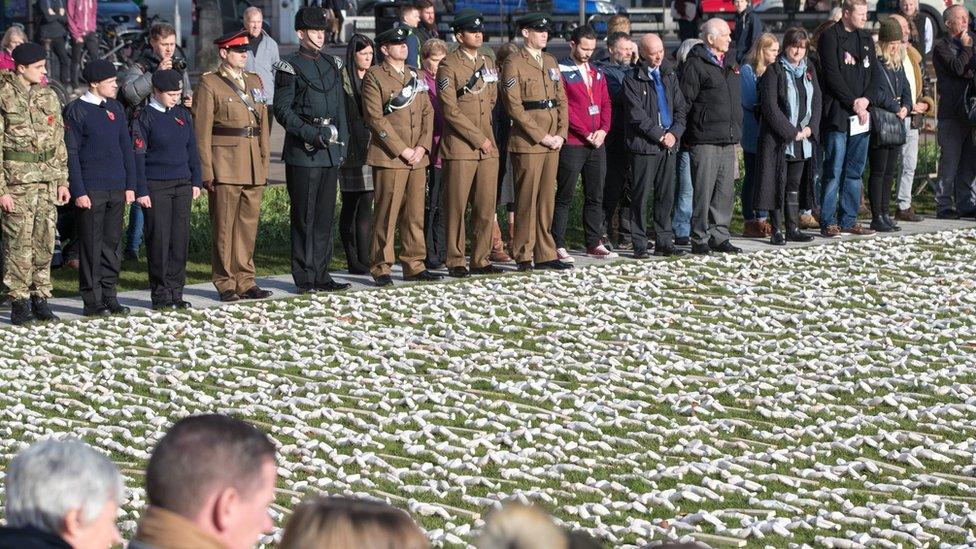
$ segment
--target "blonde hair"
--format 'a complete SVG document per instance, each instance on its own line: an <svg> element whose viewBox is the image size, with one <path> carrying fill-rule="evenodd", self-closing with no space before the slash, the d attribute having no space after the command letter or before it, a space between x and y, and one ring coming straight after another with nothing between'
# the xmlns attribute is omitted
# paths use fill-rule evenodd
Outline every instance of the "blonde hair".
<svg viewBox="0 0 976 549"><path fill-rule="evenodd" d="M748 54L746 59L748 63L753 66L756 77L760 76L765 72L767 65L764 54L772 45L780 45L778 40L772 33L763 33L757 40Z"/></svg>
<svg viewBox="0 0 976 549"><path fill-rule="evenodd" d="M876 51L879 58L882 59L884 65L889 69L894 70L901 69L903 66L904 59L907 54L907 50L904 44L900 41L893 41L889 42L876 42ZM897 50L894 54L889 54L887 46L896 42L899 46Z"/></svg>
<svg viewBox="0 0 976 549"><path fill-rule="evenodd" d="M479 549L568 549L568 540L563 530L556 525L548 514L537 507L524 505L517 503L508 503L498 510L491 513L475 545Z"/></svg>
<svg viewBox="0 0 976 549"><path fill-rule="evenodd" d="M439 54L447 55L448 49L446 42L444 40L432 38L426 41L421 47L420 54L422 59L426 59Z"/></svg>
<svg viewBox="0 0 976 549"><path fill-rule="evenodd" d="M615 32L622 32L630 34L632 26L630 19L625 15L621 14L617 14L608 19L606 34L608 36Z"/></svg>
<svg viewBox="0 0 976 549"><path fill-rule="evenodd" d="M6 51L10 51L10 46L13 40L18 37L22 38L24 42L28 42L26 34L21 27L14 25L8 28L3 35L2 42L0 42L0 48Z"/></svg>
<svg viewBox="0 0 976 549"><path fill-rule="evenodd" d="M400 549L428 549L429 542L420 528L406 512L381 502L338 497L323 497L319 496L305 501L297 507L285 526L279 549L304 549L321 547L332 549L383 549L393 547Z"/></svg>

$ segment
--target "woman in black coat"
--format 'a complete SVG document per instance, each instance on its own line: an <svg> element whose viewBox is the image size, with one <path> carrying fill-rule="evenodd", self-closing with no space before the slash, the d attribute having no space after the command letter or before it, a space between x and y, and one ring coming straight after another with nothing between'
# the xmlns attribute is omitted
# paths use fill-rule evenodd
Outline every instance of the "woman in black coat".
<svg viewBox="0 0 976 549"><path fill-rule="evenodd" d="M821 92L815 68L808 61L806 53L811 39L806 30L794 26L784 34L782 52L776 62L769 66L760 81L759 88L761 110L760 115L758 153L758 183L756 208L769 210L773 231L770 242L775 245L785 245L787 241L808 242L813 238L799 230L799 196L801 187L810 189L815 172L815 156L821 116ZM785 211L785 231L782 232Z"/></svg>
<svg viewBox="0 0 976 549"><path fill-rule="evenodd" d="M895 114L902 123L911 111L914 105L910 87L903 66L906 51L902 41L903 35L900 23L891 17L881 23L877 47L878 62L873 64L871 87L872 96L870 109L881 109ZM890 217L890 198L895 178L900 172L899 156L901 144L885 145L878 143L878 134L872 129L868 154L870 173L868 181L868 194L872 216L871 229L880 232L889 232L901 230Z"/></svg>

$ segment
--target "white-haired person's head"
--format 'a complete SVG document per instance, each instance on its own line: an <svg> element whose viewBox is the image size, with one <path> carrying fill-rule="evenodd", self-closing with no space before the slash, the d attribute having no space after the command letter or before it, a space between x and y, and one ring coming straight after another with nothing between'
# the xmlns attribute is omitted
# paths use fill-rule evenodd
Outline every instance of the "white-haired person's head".
<svg viewBox="0 0 976 549"><path fill-rule="evenodd" d="M80 441L72 439L62 440L48 439L35 443L15 456L8 466L5 478L7 537L21 535L24 539L56 536L75 549L105 549L121 542L116 520L124 489L122 477L114 463L106 456Z"/></svg>
<svg viewBox="0 0 976 549"><path fill-rule="evenodd" d="M563 529L555 524L549 514L538 507L509 502L489 515L475 545L479 549L568 549L568 539Z"/></svg>

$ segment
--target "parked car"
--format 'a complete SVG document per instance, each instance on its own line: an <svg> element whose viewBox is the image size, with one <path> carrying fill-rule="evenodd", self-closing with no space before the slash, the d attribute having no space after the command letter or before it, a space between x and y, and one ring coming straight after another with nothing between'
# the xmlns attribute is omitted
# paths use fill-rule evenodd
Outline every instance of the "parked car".
<svg viewBox="0 0 976 549"><path fill-rule="evenodd" d="M99 24L106 25L115 25L118 30L136 29L140 28L142 24L142 20L139 6L130 0L98 0L97 7L97 19Z"/></svg>

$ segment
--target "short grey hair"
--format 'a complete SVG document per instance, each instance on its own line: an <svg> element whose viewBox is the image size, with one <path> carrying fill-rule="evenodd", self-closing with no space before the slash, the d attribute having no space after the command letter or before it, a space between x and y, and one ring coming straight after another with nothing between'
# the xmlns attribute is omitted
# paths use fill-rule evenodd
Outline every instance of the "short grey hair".
<svg viewBox="0 0 976 549"><path fill-rule="evenodd" d="M108 500L120 504L124 487L122 478L115 464L103 454L77 439L58 440L48 439L36 443L19 453L9 464L5 481L6 499L6 516L8 525L15 528L29 526L54 534L60 534L63 530L65 518L70 510L79 509L83 524L88 524L96 519Z"/></svg>
<svg viewBox="0 0 976 549"><path fill-rule="evenodd" d="M259 15L263 18L263 13L260 7L254 6L250 6L244 10L242 16L242 21L247 21L250 15L255 14Z"/></svg>
<svg viewBox="0 0 976 549"><path fill-rule="evenodd" d="M704 22L701 28L701 39L707 42L707 37L713 37L718 36L721 25L725 25L728 29L728 23L722 19L718 18L713 18Z"/></svg>

